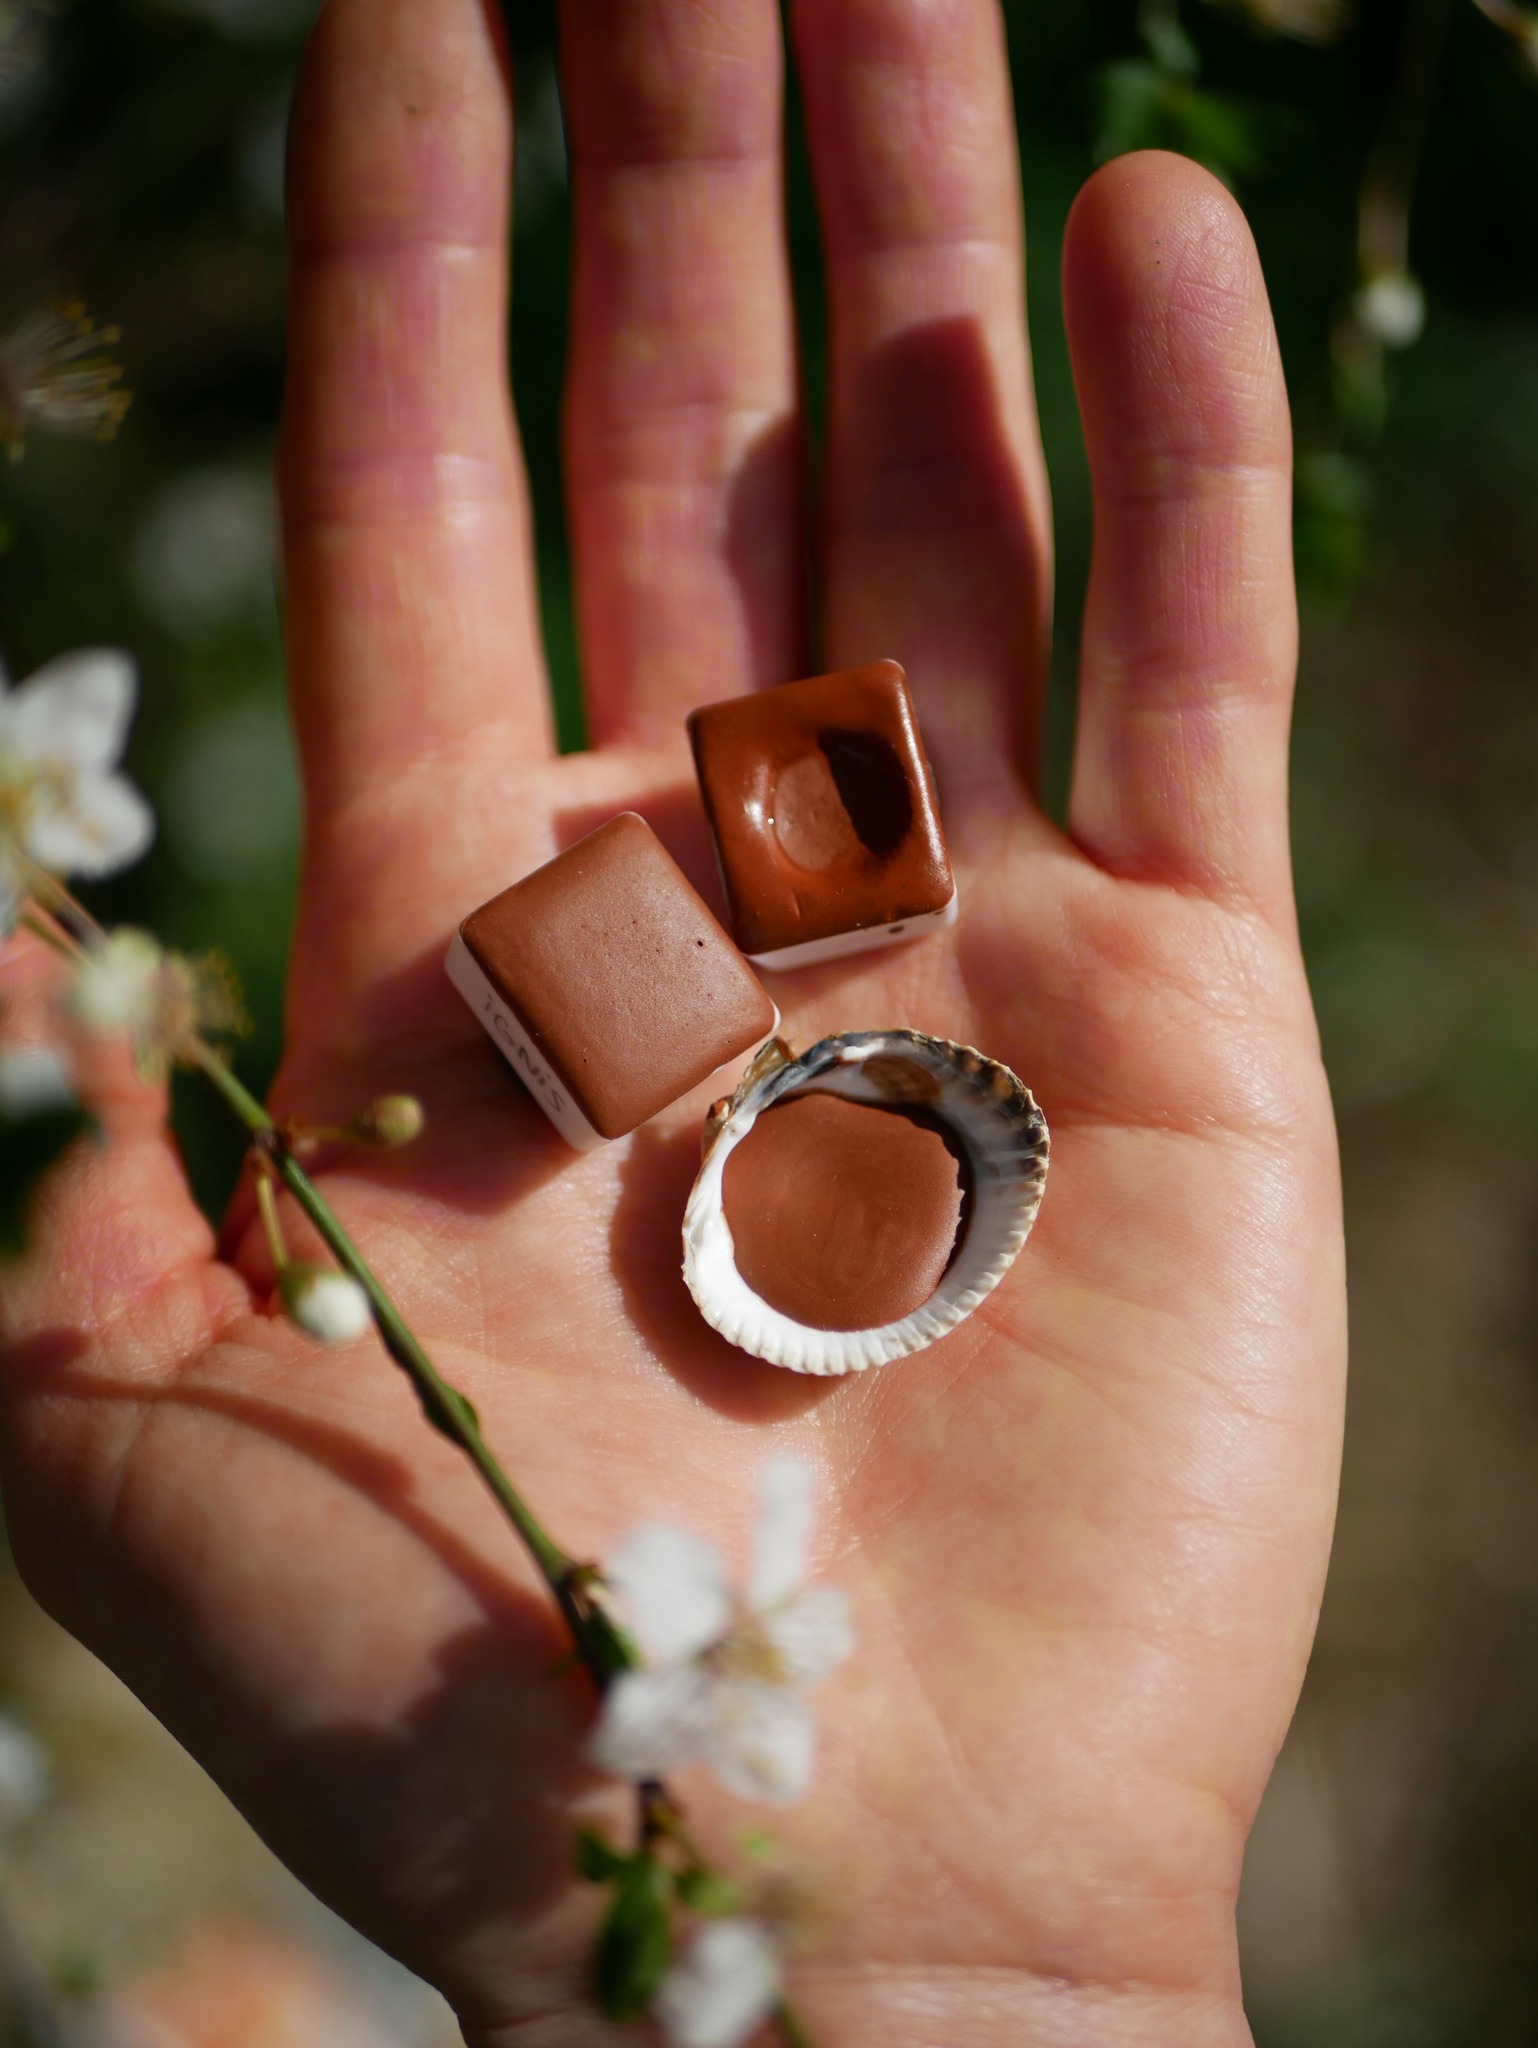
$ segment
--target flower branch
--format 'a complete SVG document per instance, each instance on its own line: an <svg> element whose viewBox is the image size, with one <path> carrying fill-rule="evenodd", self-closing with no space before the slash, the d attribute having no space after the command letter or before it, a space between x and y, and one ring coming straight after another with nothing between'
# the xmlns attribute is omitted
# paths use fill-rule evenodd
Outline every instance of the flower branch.
<svg viewBox="0 0 1538 2048"><path fill-rule="evenodd" d="M847 1653L847 1630L839 1595L796 1595L808 1526L807 1474L788 1460L767 1469L752 1601L734 1615L719 1558L708 1546L673 1532L640 1532L607 1576L569 1554L545 1529L487 1445L473 1403L442 1376L292 1148L307 1135L361 1138L413 1122L397 1097L332 1131L305 1133L275 1121L202 1033L171 1023L172 1041L149 1034L148 1048L200 1071L250 1135L257 1206L286 1314L323 1342L355 1337L371 1319L386 1353L407 1374L428 1423L468 1457L512 1525L544 1580L604 1705L590 1751L599 1766L636 1782L639 1848L625 1856L594 1835L583 1836L579 1867L590 1880L613 1888L595 1962L599 1997L612 2018L634 2017L654 2001L677 2048L734 2048L761 2019L771 2019L789 2048L810 2048L810 2035L780 1990L776 1939L761 1924L732 1914L745 1894L714 1867L693 1838L664 1779L646 1761L656 1744L669 1762L704 1756L729 1786L752 1797L796 1798L809 1779L811 1732L800 1689ZM46 918L29 913L23 919L83 976L97 972L119 934L104 934L67 890L52 886ZM285 1187L338 1261L339 1272L290 1258L275 1196ZM672 1661L660 1671L646 1668L640 1646L610 1611L606 1589L611 1580L655 1639L659 1628ZM703 1916L701 1929L678 1963L672 1960L674 1910ZM352 1290L367 1316L351 1324L328 1287Z"/></svg>
<svg viewBox="0 0 1538 2048"><path fill-rule="evenodd" d="M199 1037L188 1046L189 1057L252 1135L255 1155L288 1190L349 1276L363 1292L384 1350L409 1378L428 1423L467 1455L525 1546L567 1622L579 1654L602 1691L614 1675L638 1661L618 1629L592 1597L590 1574L551 1537L515 1488L485 1442L476 1411L467 1397L444 1380L320 1191L295 1157L285 1132L235 1076L219 1053Z"/></svg>
<svg viewBox="0 0 1538 2048"><path fill-rule="evenodd" d="M137 856L154 828L147 804L116 767L133 704L133 670L124 656L103 652L58 661L14 693L0 685L0 939L21 924L68 963L59 1009L77 1031L126 1038L142 1073L156 1079L173 1065L200 1072L247 1134L256 1201L284 1314L319 1342L351 1341L373 1325L388 1356L406 1374L428 1423L471 1462L540 1572L601 1702L588 1753L598 1767L634 1784L638 1805L636 1847L627 1853L588 1833L579 1842L582 1874L612 1892L597 1944L596 1989L605 2012L622 2020L652 2007L674 2048L737 2048L767 2022L791 2048L809 2048L809 2033L782 1993L780 1952L790 1933L795 1887L779 1879L736 1880L715 1866L690 1833L664 1774L701 1760L738 1796L789 1802L809 1789L815 1733L805 1691L846 1657L853 1641L841 1595L803 1589L811 1522L811 1471L794 1459L765 1466L753 1563L745 1595L735 1594L718 1552L682 1530L642 1529L621 1547L607 1573L570 1555L545 1528L490 1450L473 1403L443 1377L298 1156L319 1144L402 1145L420 1134L423 1110L411 1096L383 1095L342 1125L278 1122L236 1076L217 1040L244 1027L232 978L216 958L191 959L128 927L105 932L60 879L64 872L103 874ZM0 1141L25 1159L29 1184L87 1125L58 1051L0 1052ZM298 1205L336 1261L335 1267L290 1256L278 1198L282 1188Z"/></svg>

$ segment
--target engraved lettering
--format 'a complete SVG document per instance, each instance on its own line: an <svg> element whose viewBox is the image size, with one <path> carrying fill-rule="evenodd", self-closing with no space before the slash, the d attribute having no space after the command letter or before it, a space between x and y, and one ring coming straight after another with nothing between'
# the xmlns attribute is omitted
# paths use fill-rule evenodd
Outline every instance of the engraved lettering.
<svg viewBox="0 0 1538 2048"><path fill-rule="evenodd" d="M488 993L483 1002L483 1013L489 1020L488 1027L500 1042L509 1060L520 1072L520 1077L556 1118L565 1119L572 1111L565 1095L555 1082L552 1073L533 1051L508 1016L494 1006L493 998Z"/></svg>

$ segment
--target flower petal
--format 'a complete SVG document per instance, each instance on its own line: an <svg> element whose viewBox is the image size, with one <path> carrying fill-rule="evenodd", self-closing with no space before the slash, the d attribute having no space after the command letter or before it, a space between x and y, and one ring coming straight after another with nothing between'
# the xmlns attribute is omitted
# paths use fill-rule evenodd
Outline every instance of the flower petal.
<svg viewBox="0 0 1538 2048"><path fill-rule="evenodd" d="M704 1754L712 1738L716 1683L697 1665L667 1670L625 1672L615 1679L604 1698L601 1714L588 1743L588 1756L599 1768L623 1778L639 1779L662 1774Z"/></svg>
<svg viewBox="0 0 1538 2048"><path fill-rule="evenodd" d="M55 1048L44 1044L25 1047L0 1048L0 1118L15 1122L74 1105L76 1099L62 1054Z"/></svg>
<svg viewBox="0 0 1538 2048"><path fill-rule="evenodd" d="M778 1655L791 1683L803 1686L813 1684L841 1665L853 1651L856 1641L846 1596L837 1589L820 1587L760 1616L758 1624Z"/></svg>
<svg viewBox="0 0 1538 2048"><path fill-rule="evenodd" d="M130 864L146 850L154 837L154 814L147 802L126 778L113 773L87 772L78 776L64 801L53 799L41 788L38 802L27 817L23 833L26 851L42 866L55 873L100 878Z"/></svg>
<svg viewBox="0 0 1538 2048"><path fill-rule="evenodd" d="M32 761L55 759L66 761L78 769L113 767L122 755L138 692L133 657L117 649L89 649L56 658L34 673L28 681L0 698L0 742Z"/></svg>
<svg viewBox="0 0 1538 2048"><path fill-rule="evenodd" d="M713 1725L706 1757L720 1782L739 1797L779 1804L790 1804L804 1796L810 1784L815 1748L815 1724L809 1707L796 1690L767 1682L736 1680L720 1682L714 1690Z"/></svg>
<svg viewBox="0 0 1538 2048"><path fill-rule="evenodd" d="M75 1019L88 1030L98 1033L122 1032L137 1040L153 1035L158 1025L162 1001L164 952L152 936L129 926L110 931L75 968L68 992L68 1006Z"/></svg>
<svg viewBox="0 0 1538 2048"><path fill-rule="evenodd" d="M656 1525L638 1530L624 1541L605 1570L605 1577L623 1596L636 1633L649 1658L665 1663L683 1662L725 1633L733 1608L723 1559L716 1547L685 1531Z"/></svg>
<svg viewBox="0 0 1538 2048"><path fill-rule="evenodd" d="M755 1922L723 1918L702 1924L679 1961L669 1970L659 1990L654 2006L671 2048L739 2048L773 2008L779 1992L779 1966L774 1944L765 1929Z"/></svg>
<svg viewBox="0 0 1538 2048"><path fill-rule="evenodd" d="M787 1456L768 1460L759 1474L759 1505L748 1594L753 1607L761 1609L782 1601L804 1581L814 1515L812 1467L802 1458Z"/></svg>

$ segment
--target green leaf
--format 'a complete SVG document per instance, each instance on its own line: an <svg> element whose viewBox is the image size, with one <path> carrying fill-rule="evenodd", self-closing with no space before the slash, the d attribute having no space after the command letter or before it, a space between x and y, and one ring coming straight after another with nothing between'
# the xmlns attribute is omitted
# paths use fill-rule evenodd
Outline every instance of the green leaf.
<svg viewBox="0 0 1538 2048"><path fill-rule="evenodd" d="M1170 77L1187 81L1195 79L1200 69L1200 57L1194 41L1177 19L1169 16L1157 16L1144 21L1141 31L1145 44L1159 69Z"/></svg>
<svg viewBox="0 0 1538 2048"><path fill-rule="evenodd" d="M80 1105L56 1104L14 1120L0 1113L0 1256L18 1256L25 1248L27 1217L36 1188L43 1177L76 1140L96 1128L94 1120Z"/></svg>
<svg viewBox="0 0 1538 2048"><path fill-rule="evenodd" d="M1353 437L1370 443L1382 436L1389 408L1389 384L1380 348L1370 346L1353 348L1339 339L1332 353L1331 386L1337 418Z"/></svg>
<svg viewBox="0 0 1538 2048"><path fill-rule="evenodd" d="M728 1916L742 1913L745 1901L742 1887L717 1873L701 1869L685 1871L678 1877L676 1886L679 1899L693 1911L703 1916Z"/></svg>
<svg viewBox="0 0 1538 2048"><path fill-rule="evenodd" d="M577 1844L577 1863L580 1874L591 1883L608 1883L626 1870L632 1860L615 1850L609 1842L595 1830L585 1828L579 1832Z"/></svg>
<svg viewBox="0 0 1538 2048"><path fill-rule="evenodd" d="M105 1983L106 1973L101 1958L93 1951L82 1946L70 1945L61 1950L55 1958L50 1973L54 1987L62 1997L69 1999L87 1998L99 1992Z"/></svg>
<svg viewBox="0 0 1538 2048"><path fill-rule="evenodd" d="M1367 465L1353 457L1335 450L1319 450L1299 456L1295 472L1295 495L1298 506L1303 509L1348 517L1363 517L1372 509L1375 493L1373 474Z"/></svg>
<svg viewBox="0 0 1538 2048"><path fill-rule="evenodd" d="M601 1932L596 1959L596 1979L599 2002L606 2015L617 2020L631 2019L647 2008L667 1968L671 1951L670 1896L672 1882L668 1872L649 1856L632 1859L619 1879L617 1893Z"/></svg>
<svg viewBox="0 0 1538 2048"><path fill-rule="evenodd" d="M1177 110L1184 151L1218 174L1256 172L1261 166L1261 150L1252 111L1238 102L1212 94L1193 91L1182 95Z"/></svg>
<svg viewBox="0 0 1538 2048"><path fill-rule="evenodd" d="M750 1860L761 1863L772 1862L781 1854L781 1842L767 1829L755 1823L739 1830L735 1838L737 1848L742 1855Z"/></svg>
<svg viewBox="0 0 1538 2048"><path fill-rule="evenodd" d="M1146 147L1158 146L1166 135L1165 112L1169 89L1168 79L1152 64L1142 60L1128 60L1105 67L1098 80L1099 114L1094 152L1097 163Z"/></svg>
<svg viewBox="0 0 1538 2048"><path fill-rule="evenodd" d="M635 1639L601 1608L590 1605L586 1618L586 1646L602 1661L605 1671L611 1676L642 1667L644 1660Z"/></svg>

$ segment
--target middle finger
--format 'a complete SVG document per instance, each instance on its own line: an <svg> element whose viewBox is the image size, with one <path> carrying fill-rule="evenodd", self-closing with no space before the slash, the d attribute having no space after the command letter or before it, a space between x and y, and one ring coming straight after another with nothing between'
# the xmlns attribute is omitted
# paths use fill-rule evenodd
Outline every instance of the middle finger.
<svg viewBox="0 0 1538 2048"><path fill-rule="evenodd" d="M593 742L669 739L694 705L798 674L802 652L800 466L792 308L782 225L781 34L776 0L566 0L562 17L563 67L574 155L575 277L566 435L568 492L585 683Z"/></svg>

